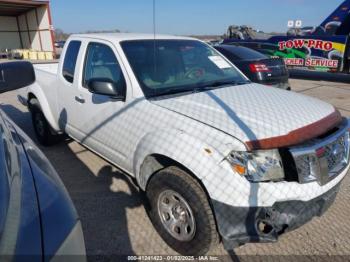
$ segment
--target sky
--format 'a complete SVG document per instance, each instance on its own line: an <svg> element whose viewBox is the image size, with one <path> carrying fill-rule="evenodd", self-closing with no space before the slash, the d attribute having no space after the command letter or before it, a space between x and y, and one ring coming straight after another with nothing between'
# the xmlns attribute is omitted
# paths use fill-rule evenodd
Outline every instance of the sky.
<svg viewBox="0 0 350 262"><path fill-rule="evenodd" d="M303 26L317 26L344 0L215 0L156 0L156 23L157 33L163 33L181 35L216 35L225 33L228 26L232 24L241 25L245 24L266 32L287 32L287 20L303 20ZM153 33L153 0L51 0L51 8L54 27L59 28L68 33L77 33L89 30L108 30L117 29L127 32Z"/></svg>

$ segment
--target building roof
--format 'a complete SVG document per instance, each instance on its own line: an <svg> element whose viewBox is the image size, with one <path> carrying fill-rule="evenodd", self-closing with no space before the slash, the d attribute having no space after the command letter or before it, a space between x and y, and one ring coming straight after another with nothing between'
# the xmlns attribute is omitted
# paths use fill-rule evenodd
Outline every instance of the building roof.
<svg viewBox="0 0 350 262"><path fill-rule="evenodd" d="M47 5L50 1L47 1L27 0L0 0L0 16L18 16L35 8L43 5Z"/></svg>

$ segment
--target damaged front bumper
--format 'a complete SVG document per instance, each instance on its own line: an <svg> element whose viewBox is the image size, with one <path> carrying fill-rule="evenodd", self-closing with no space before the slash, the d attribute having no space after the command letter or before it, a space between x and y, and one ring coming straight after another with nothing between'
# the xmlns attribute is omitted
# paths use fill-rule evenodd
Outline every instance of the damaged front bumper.
<svg viewBox="0 0 350 262"><path fill-rule="evenodd" d="M281 234L298 228L311 220L317 216L322 216L333 203L339 190L340 183L324 194L312 200L306 202L300 201L294 201L278 202L271 207L234 207L213 200L213 205L216 215L219 231L222 238L225 249L230 250L235 247L248 243L271 242L276 242Z"/></svg>
<svg viewBox="0 0 350 262"><path fill-rule="evenodd" d="M335 199L341 183L348 172L350 167L350 120L344 119L340 126L328 136L317 138L301 146L297 146L290 149L291 161L295 166L291 165L287 167L294 172L294 177L289 177L290 181L271 183L252 183L249 192L232 198L213 198L212 202L216 216L218 228L224 242L225 248L229 249L250 242L275 242L281 234L295 229L303 225L315 217L323 215ZM241 206L238 200L243 204Z"/></svg>

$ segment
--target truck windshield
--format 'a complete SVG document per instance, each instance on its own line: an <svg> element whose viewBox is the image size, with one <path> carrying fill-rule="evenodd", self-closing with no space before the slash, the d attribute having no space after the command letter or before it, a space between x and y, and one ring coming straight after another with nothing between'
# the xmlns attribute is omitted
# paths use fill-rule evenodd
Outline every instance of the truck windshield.
<svg viewBox="0 0 350 262"><path fill-rule="evenodd" d="M132 41L125 41L121 43L124 52L142 88L146 98L189 92L196 92L218 88L228 85L237 85L249 82L245 77L221 56L218 52L199 41L193 40L134 40Z"/></svg>

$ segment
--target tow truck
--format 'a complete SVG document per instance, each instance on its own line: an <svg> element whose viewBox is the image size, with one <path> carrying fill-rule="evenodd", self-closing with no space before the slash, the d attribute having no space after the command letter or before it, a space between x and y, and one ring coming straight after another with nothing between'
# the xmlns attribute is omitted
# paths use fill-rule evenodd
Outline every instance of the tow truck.
<svg viewBox="0 0 350 262"><path fill-rule="evenodd" d="M258 51L272 57L279 57L284 58L287 65L292 68L301 68L311 70L350 74L350 59L349 44L350 22L350 0L346 0L317 27L312 27L297 28L293 28L288 31L286 35L276 35L274 36L260 33L247 26L230 26L227 34L228 38L224 39L223 44L231 44L244 46Z"/></svg>

